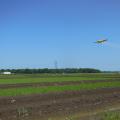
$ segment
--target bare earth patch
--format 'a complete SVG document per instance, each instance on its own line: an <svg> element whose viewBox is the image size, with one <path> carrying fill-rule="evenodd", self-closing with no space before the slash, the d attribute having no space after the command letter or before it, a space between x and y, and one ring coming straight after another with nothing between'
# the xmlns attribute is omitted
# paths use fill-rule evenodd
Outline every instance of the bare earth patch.
<svg viewBox="0 0 120 120"><path fill-rule="evenodd" d="M72 91L68 91L56 93L40 94L35 95L31 95L12 97L0 97L0 119L3 120L54 120L57 118L64 120L62 118L70 116L75 114L78 113L82 115L85 113L88 113L97 110L101 110L104 108L115 106L120 106L120 88L106 88L102 89L90 90Z"/></svg>

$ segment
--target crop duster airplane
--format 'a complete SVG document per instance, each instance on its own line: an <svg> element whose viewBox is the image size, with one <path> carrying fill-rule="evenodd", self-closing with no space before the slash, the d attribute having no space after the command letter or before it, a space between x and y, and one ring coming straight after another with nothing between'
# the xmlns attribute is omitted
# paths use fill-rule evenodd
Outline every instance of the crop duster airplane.
<svg viewBox="0 0 120 120"><path fill-rule="evenodd" d="M108 40L106 39L101 39L103 40L98 40L94 43L100 44L104 43Z"/></svg>

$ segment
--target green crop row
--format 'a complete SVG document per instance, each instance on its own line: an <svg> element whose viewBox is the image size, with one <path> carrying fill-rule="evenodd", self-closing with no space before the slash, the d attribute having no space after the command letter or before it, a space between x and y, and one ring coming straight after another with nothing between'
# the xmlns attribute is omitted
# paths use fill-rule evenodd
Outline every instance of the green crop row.
<svg viewBox="0 0 120 120"><path fill-rule="evenodd" d="M63 78L59 77L56 77L52 78L33 78L19 79L9 79L3 80L5 79L0 80L0 84L12 84L27 83L33 83L48 82L61 82L70 81L74 81L89 80L112 80L112 77L111 79L109 78L92 78L88 77L90 78L80 77L73 77L75 78L71 77L61 77Z"/></svg>
<svg viewBox="0 0 120 120"><path fill-rule="evenodd" d="M76 77L69 76L65 77L66 76L62 77L56 76L58 77L43 77L35 78L37 77L29 78L25 78L17 79L19 78L7 79L0 79L0 84L12 84L27 83L32 83L47 82L61 82L70 81L74 81L89 80L107 80L116 79L118 78L111 78L97 77L80 77L76 76ZM120 79L119 77L118 80L119 79Z"/></svg>
<svg viewBox="0 0 120 120"><path fill-rule="evenodd" d="M12 79L21 78L19 79L24 78L36 78L40 77L38 78L43 77L59 77L57 76L62 77L68 77L66 76L71 77L69 76L74 77L107 77L114 78L112 77L117 78L115 77L119 78L118 77L120 78L120 74L114 74L116 73L112 74L114 73L109 74L101 73L73 73L69 74L63 73L65 74L18 74L4 75L0 74L0 79Z"/></svg>
<svg viewBox="0 0 120 120"><path fill-rule="evenodd" d="M0 89L0 96L15 96L20 95L35 94L42 93L57 92L65 91L74 90L87 90L101 88L105 88L116 87L120 87L120 82L105 82L103 83L89 83L87 84L83 83L79 85L72 85L56 86L40 87L34 87L22 88L18 88L4 89Z"/></svg>

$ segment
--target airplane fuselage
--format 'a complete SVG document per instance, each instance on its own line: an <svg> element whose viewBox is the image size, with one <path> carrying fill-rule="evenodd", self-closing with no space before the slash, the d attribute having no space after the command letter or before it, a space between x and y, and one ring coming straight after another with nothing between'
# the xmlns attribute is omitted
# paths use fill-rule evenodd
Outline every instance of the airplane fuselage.
<svg viewBox="0 0 120 120"><path fill-rule="evenodd" d="M98 40L94 43L98 43L98 44L106 42L108 40L104 39L106 40Z"/></svg>

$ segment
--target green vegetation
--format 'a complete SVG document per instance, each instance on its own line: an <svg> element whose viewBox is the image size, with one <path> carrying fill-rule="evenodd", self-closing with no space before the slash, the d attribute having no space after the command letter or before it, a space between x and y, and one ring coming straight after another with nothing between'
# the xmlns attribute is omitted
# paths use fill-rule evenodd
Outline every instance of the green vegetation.
<svg viewBox="0 0 120 120"><path fill-rule="evenodd" d="M103 88L116 87L120 87L120 82L107 82L101 83L101 82L99 83L89 83L87 84L83 83L79 85L72 85L56 86L40 87L36 87L20 88L5 89L1 89L0 92L0 96L13 96L20 95L33 94L42 93L57 92L63 91L74 90L83 90L83 89L87 90L92 89Z"/></svg>
<svg viewBox="0 0 120 120"><path fill-rule="evenodd" d="M120 120L120 111L115 111L117 112L108 112L104 114L102 119L100 120Z"/></svg>
<svg viewBox="0 0 120 120"><path fill-rule="evenodd" d="M50 82L58 82L73 81L90 80L113 80L120 79L120 74L104 74L100 73L92 74L81 74L76 73L74 74L22 74L4 75L0 75L0 84L12 84L29 83L33 83ZM0 89L0 96L14 96L18 95L33 94L41 93L56 92L72 90L91 89L103 88L110 87L120 87L120 82L116 81L115 82L109 81L106 82L90 83L83 83L79 85L72 85L56 86L52 86L36 87L38 88L34 87L18 88L4 89Z"/></svg>
<svg viewBox="0 0 120 120"><path fill-rule="evenodd" d="M83 77L55 77L51 78L53 77L49 78L50 77L46 78L29 78L23 79L25 78L19 79L5 79L7 80L3 79L0 79L0 84L11 84L26 83L32 83L47 82L60 82L69 81L73 81L88 80L104 80L109 78L89 78L85 77L87 78Z"/></svg>
<svg viewBox="0 0 120 120"><path fill-rule="evenodd" d="M34 72L34 74L39 73L100 73L101 71L96 69L90 68L72 68L58 69L51 69L46 68L42 69L6 69L8 70L4 69L1 69L0 72L9 71L13 73L29 74L33 74Z"/></svg>
<svg viewBox="0 0 120 120"><path fill-rule="evenodd" d="M57 82L72 81L88 80L109 80L120 79L120 74L29 74L31 75L23 74L17 74L13 75L0 75L0 84L12 84L27 83L32 83L47 82Z"/></svg>

